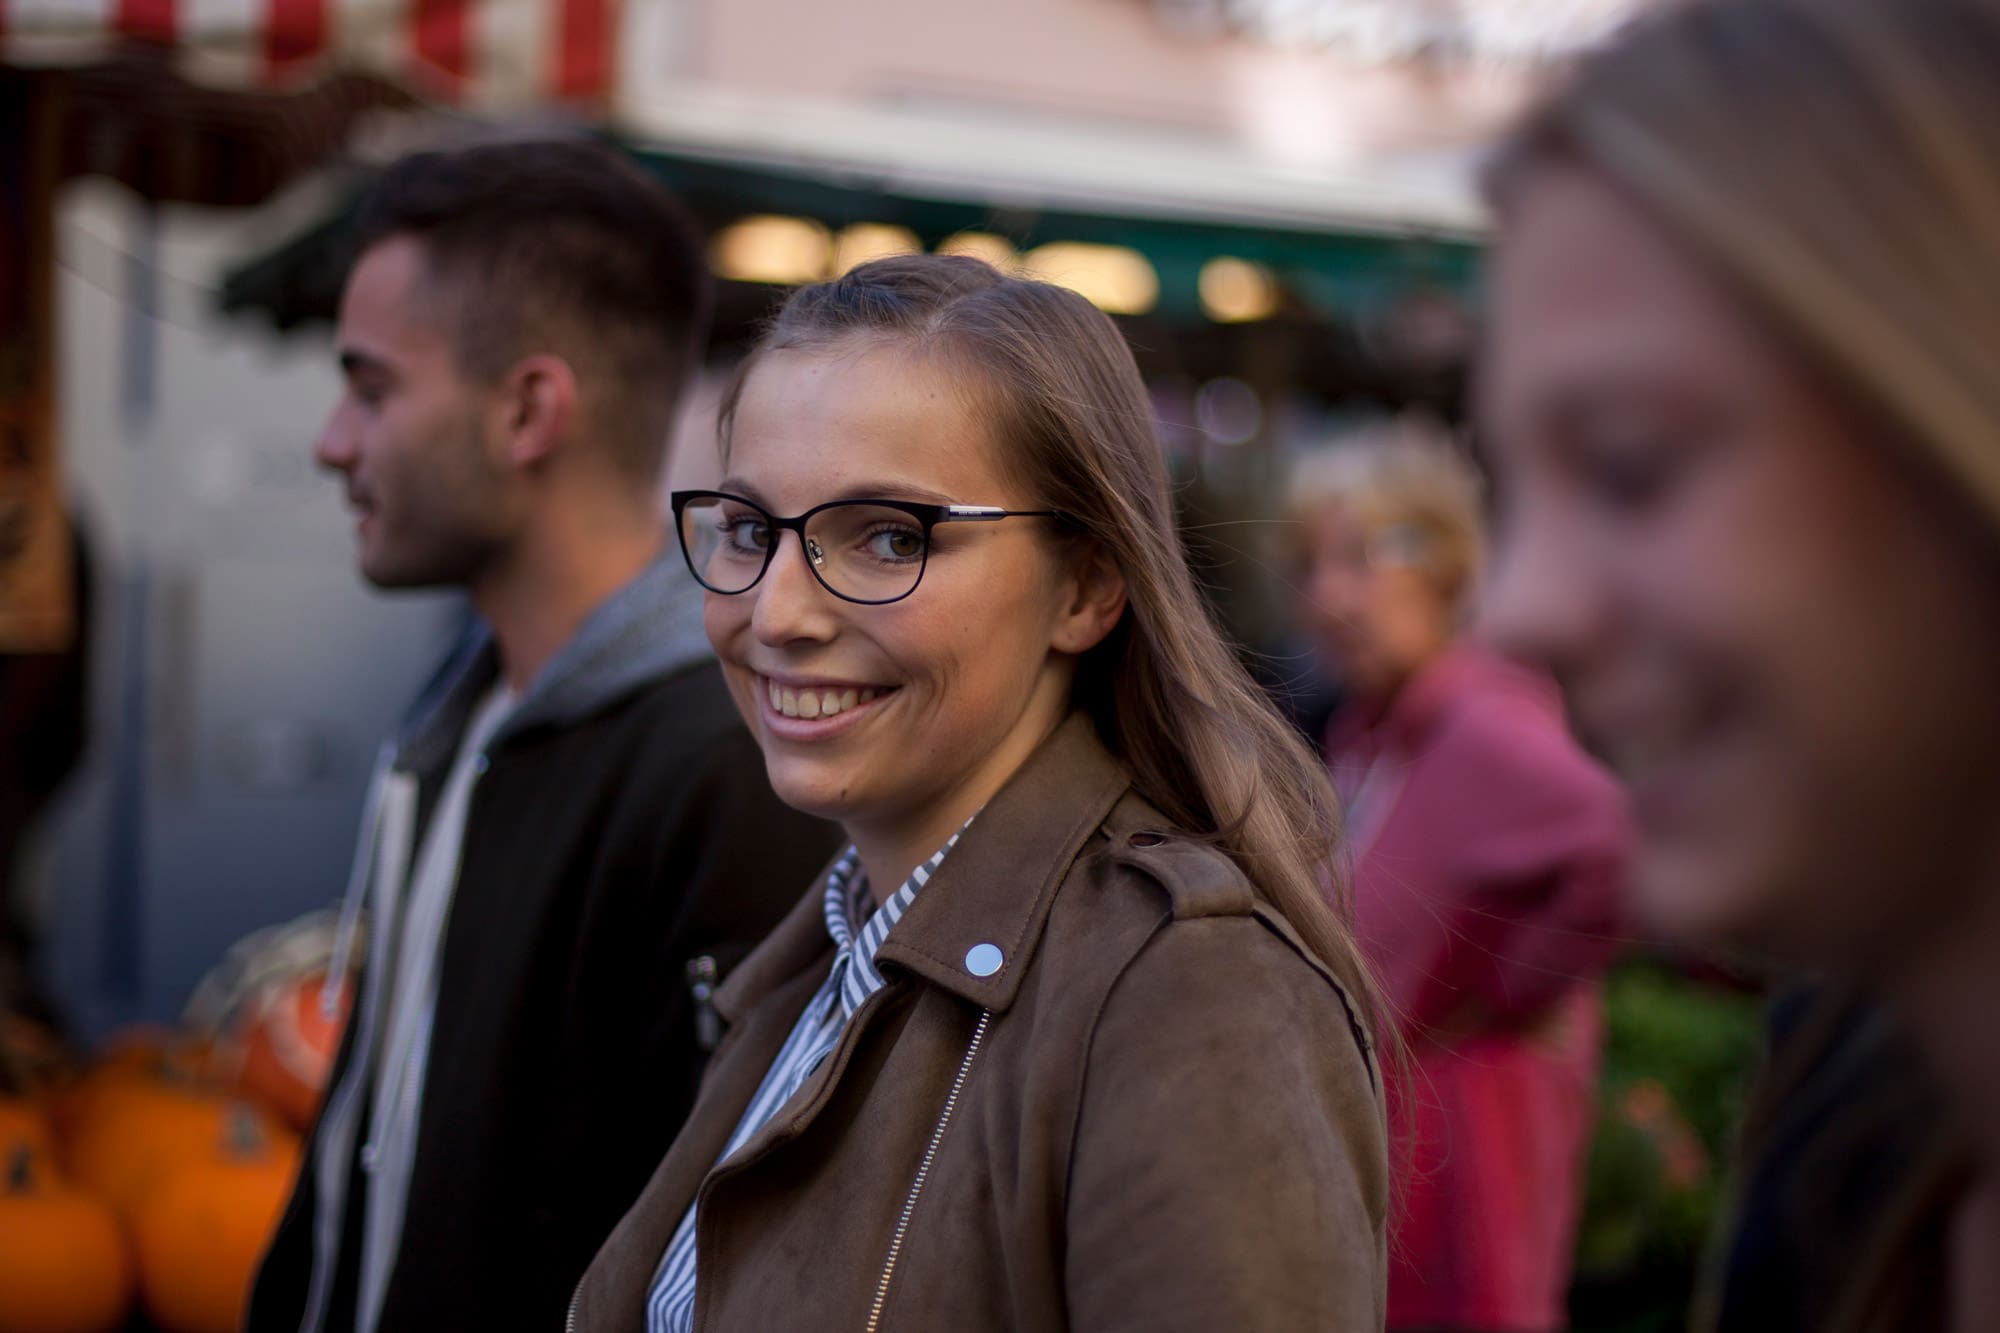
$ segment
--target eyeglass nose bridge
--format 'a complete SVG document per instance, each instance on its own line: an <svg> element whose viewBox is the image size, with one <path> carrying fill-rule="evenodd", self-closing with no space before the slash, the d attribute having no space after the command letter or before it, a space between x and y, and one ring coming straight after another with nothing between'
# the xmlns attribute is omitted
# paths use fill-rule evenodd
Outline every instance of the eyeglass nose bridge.
<svg viewBox="0 0 2000 1333"><path fill-rule="evenodd" d="M826 578L827 554L820 542L806 531L807 522L820 511L816 510L788 519L768 516L775 530L779 533L790 531L795 535L815 581L827 592L844 601L853 600L833 587ZM773 540L763 569L751 586L763 581L780 555L780 541Z"/></svg>
<svg viewBox="0 0 2000 1333"><path fill-rule="evenodd" d="M829 577L830 556L818 539L807 531L807 525L819 515L827 511L865 503L860 501L840 501L819 506L793 518L785 519L769 516L775 530L794 532L810 573L823 590L842 601L865 606L884 605L908 597L922 581L923 572L928 566L929 524L925 525L926 560L907 589L890 598L876 599L861 597L837 587ZM773 541L762 572L758 576L759 581L766 577L772 564L780 557L779 542Z"/></svg>

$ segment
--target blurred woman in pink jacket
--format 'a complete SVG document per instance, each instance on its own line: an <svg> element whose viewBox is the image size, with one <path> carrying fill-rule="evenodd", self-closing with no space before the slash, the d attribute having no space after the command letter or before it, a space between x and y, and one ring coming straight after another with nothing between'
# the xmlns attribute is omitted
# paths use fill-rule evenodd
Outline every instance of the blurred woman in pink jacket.
<svg viewBox="0 0 2000 1333"><path fill-rule="evenodd" d="M1572 741L1553 682L1471 643L1461 631L1484 548L1476 472L1437 432L1402 423L1354 435L1299 468L1289 494L1300 614L1316 650L1345 691L1323 746L1346 812L1359 940L1378 976L1407 1053L1391 1099L1401 1206L1391 1249L1388 1326L1407 1329L1552 1330L1562 1326L1602 1040L1600 977L1617 946L1619 885L1630 833L1616 785Z"/></svg>

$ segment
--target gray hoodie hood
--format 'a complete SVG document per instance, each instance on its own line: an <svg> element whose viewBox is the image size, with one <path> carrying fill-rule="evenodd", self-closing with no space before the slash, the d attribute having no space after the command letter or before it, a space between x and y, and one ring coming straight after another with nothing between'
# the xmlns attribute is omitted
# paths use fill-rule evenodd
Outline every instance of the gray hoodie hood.
<svg viewBox="0 0 2000 1333"><path fill-rule="evenodd" d="M645 685L712 657L702 624L703 593L671 545L639 575L594 610L572 638L540 671L491 743L497 746L516 734L544 726L564 726L583 720ZM499 675L498 655L490 629L482 622L470 631L407 713L395 743L395 767L430 782L451 763L471 712Z"/></svg>

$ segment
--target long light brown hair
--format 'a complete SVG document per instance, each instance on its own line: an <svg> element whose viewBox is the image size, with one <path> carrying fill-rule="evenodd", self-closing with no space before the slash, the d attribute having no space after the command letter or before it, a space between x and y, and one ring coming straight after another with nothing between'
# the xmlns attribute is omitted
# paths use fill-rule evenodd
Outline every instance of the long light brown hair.
<svg viewBox="0 0 2000 1333"><path fill-rule="evenodd" d="M1520 184L1550 161L1580 165L1611 180L1716 267L1780 332L1883 418L1996 530L2000 530L2000 59L2000 0L1683 0L1636 24L1621 41L1598 54L1517 130L1491 164L1486 185L1503 218Z"/></svg>
<svg viewBox="0 0 2000 1333"><path fill-rule="evenodd" d="M1770 328L1930 477L1944 500L2000 537L2000 0L1690 0L1650 16L1581 67L1504 145L1488 172L1487 188L1504 224L1512 204L1548 166L1583 168L1614 184L1746 299ZM1801 1235L1788 1238L1831 1279L1812 1295L1826 1328L1845 1330L1931 1327L1942 1293L1939 1273L1953 1200L1963 1181L1961 1153L1937 1122L1924 1072L1896 1046L1895 1059L1875 1058L1869 1092L1846 1101L1807 1145L1790 1144L1800 1190L1825 1196L1791 1200ZM1828 996L1775 1059L1760 1098L1766 1120L1838 1044L1851 1044L1848 995ZM1835 1197L1860 1144L1933 1144L1900 1162L1906 1177L1868 1218L1856 1221ZM1707 1292L1697 1327L1715 1319L1714 1290Z"/></svg>
<svg viewBox="0 0 2000 1333"><path fill-rule="evenodd" d="M1074 703L1091 715L1101 738L1130 768L1136 790L1181 830L1210 840L1237 862L1256 889L1372 1011L1372 993L1351 933L1328 899L1344 907L1345 882L1335 871L1336 802L1325 770L1250 678L1219 631L1198 592L1181 545L1150 404L1134 359L1115 324L1080 295L1057 286L1004 275L981 261L964 257L914 256L868 262L836 280L802 288L784 305L723 397L720 434L725 452L742 387L758 356L773 351L881 341L962 373L977 395L992 434L1036 501L1067 516L1072 540L1093 542L1115 562L1126 583L1129 604L1114 632L1079 662Z"/></svg>

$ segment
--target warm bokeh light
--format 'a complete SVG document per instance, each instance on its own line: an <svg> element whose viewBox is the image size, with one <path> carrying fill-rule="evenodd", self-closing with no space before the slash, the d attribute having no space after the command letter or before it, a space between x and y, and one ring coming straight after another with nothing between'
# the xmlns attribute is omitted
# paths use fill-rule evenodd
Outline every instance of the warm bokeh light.
<svg viewBox="0 0 2000 1333"><path fill-rule="evenodd" d="M980 259L1005 272L1011 272L1016 268L1019 258L1012 243L1004 237L990 232L964 231L949 237L937 247L937 253L943 255L961 255Z"/></svg>
<svg viewBox="0 0 2000 1333"><path fill-rule="evenodd" d="M1238 323L1265 319L1276 313L1280 302L1280 287L1274 275L1265 266L1231 256L1218 256L1204 264L1199 274L1198 289L1202 308L1210 319L1223 323Z"/></svg>
<svg viewBox="0 0 2000 1333"><path fill-rule="evenodd" d="M915 233L904 227L888 224L863 222L849 225L838 233L834 242L832 274L837 277L859 265L877 259L922 252L922 245Z"/></svg>
<svg viewBox="0 0 2000 1333"><path fill-rule="evenodd" d="M711 246L711 266L720 277L739 281L793 285L819 280L826 275L833 250L832 238L825 227L808 219L770 215L757 215L740 219L716 235Z"/></svg>
<svg viewBox="0 0 2000 1333"><path fill-rule="evenodd" d="M1029 276L1073 289L1109 314L1142 315L1156 306L1159 288L1157 275L1148 259L1130 248L1079 242L1053 242L1033 249L1022 257L1022 268Z"/></svg>

